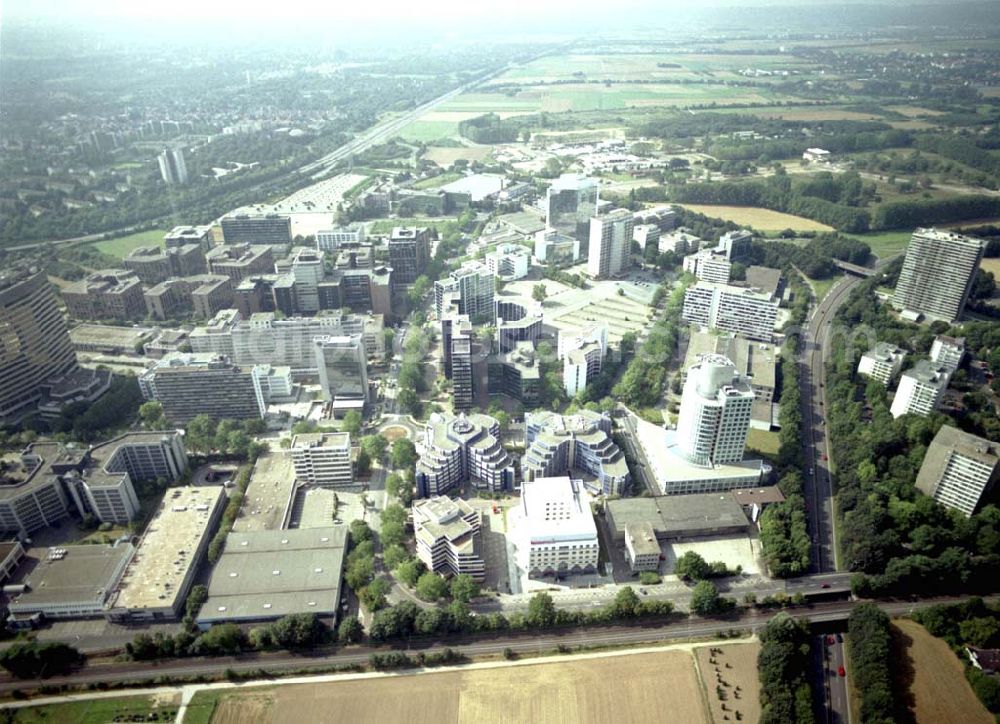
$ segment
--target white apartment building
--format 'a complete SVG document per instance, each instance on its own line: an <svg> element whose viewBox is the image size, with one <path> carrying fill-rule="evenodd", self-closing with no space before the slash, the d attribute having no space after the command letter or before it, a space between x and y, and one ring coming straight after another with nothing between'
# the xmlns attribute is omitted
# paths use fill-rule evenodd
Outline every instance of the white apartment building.
<svg viewBox="0 0 1000 724"><path fill-rule="evenodd" d="M601 371L604 358L608 350L608 327L604 325L596 325L592 328L576 335L560 335L557 344L557 356L563 360L563 376L564 388L569 397L573 397L585 388Z"/></svg>
<svg viewBox="0 0 1000 724"><path fill-rule="evenodd" d="M944 335L938 335L933 342L930 353L930 357L933 362L948 369L949 373L953 373L961 364L965 350L965 338L956 338Z"/></svg>
<svg viewBox="0 0 1000 724"><path fill-rule="evenodd" d="M619 275L629 268L634 225L634 219L632 213L625 209L615 209L604 215L595 217L590 220L588 263L588 274L595 278L606 278Z"/></svg>
<svg viewBox="0 0 1000 724"><path fill-rule="evenodd" d="M704 355L698 364L689 369L683 391L677 426L677 444L682 455L691 463L704 466L737 462L743 458L755 394L749 384L738 375L734 363L722 355Z"/></svg>
<svg viewBox="0 0 1000 724"><path fill-rule="evenodd" d="M858 374L867 376L880 382L886 387L901 368L906 352L895 345L885 342L879 342L870 350L862 355L857 370Z"/></svg>
<svg viewBox="0 0 1000 724"><path fill-rule="evenodd" d="M706 249L684 257L683 262L683 270L694 275L699 279L704 281L728 285L731 275L732 264L725 256L714 250Z"/></svg>
<svg viewBox="0 0 1000 724"><path fill-rule="evenodd" d="M984 241L949 231L922 228L915 231L909 244L892 301L893 306L905 312L922 315L932 320L955 321L961 314L970 293L984 250Z"/></svg>
<svg viewBox="0 0 1000 724"><path fill-rule="evenodd" d="M685 229L678 229L668 233L661 233L658 243L658 248L661 253L671 252L677 254L683 254L696 251L702 246L702 240L698 237Z"/></svg>
<svg viewBox="0 0 1000 724"><path fill-rule="evenodd" d="M446 575L466 574L479 581L485 578L485 563L479 551L480 514L464 500L438 496L431 498L414 501L412 509L416 554L429 570Z"/></svg>
<svg viewBox="0 0 1000 724"><path fill-rule="evenodd" d="M512 281L523 278L527 275L530 264L531 251L525 246L518 244L499 244L496 249L485 257L485 264L490 273L504 281Z"/></svg>
<svg viewBox="0 0 1000 724"><path fill-rule="evenodd" d="M1000 445L945 424L938 432L928 448L916 481L917 488L942 504L960 511L969 517L974 513L984 494L990 490L1000 476Z"/></svg>
<svg viewBox="0 0 1000 724"><path fill-rule="evenodd" d="M362 243L365 239L365 228L363 224L359 223L347 226L318 231L316 234L316 248L320 251L335 251L341 244L350 243Z"/></svg>
<svg viewBox="0 0 1000 724"><path fill-rule="evenodd" d="M331 487L352 485L353 481L353 474L351 458L351 443L349 433L308 433L296 435L292 438L290 451L296 476L301 482L321 486Z"/></svg>
<svg viewBox="0 0 1000 724"><path fill-rule="evenodd" d="M633 229L633 239L640 247L644 253L648 246L652 246L658 248L661 235L661 231L659 227L653 224L636 224Z"/></svg>
<svg viewBox="0 0 1000 724"><path fill-rule="evenodd" d="M699 281L686 289L682 316L686 321L704 328L735 332L755 341L771 342L778 313L779 301L769 294L749 289L703 281Z"/></svg>
<svg viewBox="0 0 1000 724"><path fill-rule="evenodd" d="M517 553L517 565L531 577L587 573L597 571L599 544L595 522L581 481L567 477L553 478L541 478L522 484L520 507L514 522Z"/></svg>
<svg viewBox="0 0 1000 724"><path fill-rule="evenodd" d="M905 414L929 415L936 407L948 385L950 374L947 368L922 359L911 369L903 373L890 409L893 417L897 418Z"/></svg>

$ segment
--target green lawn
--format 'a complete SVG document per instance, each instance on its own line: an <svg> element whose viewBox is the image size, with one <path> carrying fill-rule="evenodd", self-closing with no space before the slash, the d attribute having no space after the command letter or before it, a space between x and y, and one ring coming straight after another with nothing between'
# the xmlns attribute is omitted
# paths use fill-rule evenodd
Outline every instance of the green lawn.
<svg viewBox="0 0 1000 724"><path fill-rule="evenodd" d="M427 121L417 120L404 127L399 134L406 141L422 141L428 143L456 135L458 123L450 121Z"/></svg>
<svg viewBox="0 0 1000 724"><path fill-rule="evenodd" d="M437 188L462 178L463 174L455 172L446 173L430 178L419 180L410 186L414 189L426 189Z"/></svg>
<svg viewBox="0 0 1000 724"><path fill-rule="evenodd" d="M399 226L433 227L450 221L454 221L454 217L409 217L411 218L388 219L382 219L366 222L366 231L370 234L385 234L391 232L392 228Z"/></svg>
<svg viewBox="0 0 1000 724"><path fill-rule="evenodd" d="M777 432L768 431L752 428L748 431L747 447L765 454L777 455L779 447L779 436Z"/></svg>
<svg viewBox="0 0 1000 724"><path fill-rule="evenodd" d="M821 301L835 284L843 277L839 274L827 279L820 280L806 279L812 289L817 302Z"/></svg>
<svg viewBox="0 0 1000 724"><path fill-rule="evenodd" d="M231 692L215 690L216 691L200 691L196 693L189 703L186 710L183 724L210 724L213 715L220 699L226 694Z"/></svg>
<svg viewBox="0 0 1000 724"><path fill-rule="evenodd" d="M91 245L101 252L118 258L122 258L134 249L143 246L163 246L163 237L170 230L166 229L154 229L103 241L95 242Z"/></svg>
<svg viewBox="0 0 1000 724"><path fill-rule="evenodd" d="M846 235L867 243L871 248L873 253L880 257L890 256L905 249L912 235L912 231L886 231L861 234L852 234Z"/></svg>
<svg viewBox="0 0 1000 724"><path fill-rule="evenodd" d="M165 706L154 706L151 697L140 696L89 700L68 703L25 708L14 710L12 718L8 720L20 724L50 723L65 724L105 724L119 717L129 717L135 715L146 716L154 712L160 715L156 721L172 721L178 706L172 704Z"/></svg>

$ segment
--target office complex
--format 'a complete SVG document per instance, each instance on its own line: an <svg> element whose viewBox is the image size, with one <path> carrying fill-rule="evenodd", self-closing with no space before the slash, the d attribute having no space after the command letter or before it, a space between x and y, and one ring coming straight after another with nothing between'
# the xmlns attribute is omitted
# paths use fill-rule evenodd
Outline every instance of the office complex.
<svg viewBox="0 0 1000 724"><path fill-rule="evenodd" d="M726 260L732 262L744 260L750 254L752 243L752 235L750 231L744 230L734 230L726 233L722 235L716 249Z"/></svg>
<svg viewBox="0 0 1000 724"><path fill-rule="evenodd" d="M639 246L643 254L650 248L658 249L661 232L658 226L651 224L645 224L637 223L633 229L633 239Z"/></svg>
<svg viewBox="0 0 1000 724"><path fill-rule="evenodd" d="M235 283L254 275L272 273L274 269L274 262L272 248L266 245L252 245L244 243L222 245L214 247L205 255L210 271L213 274L228 276Z"/></svg>
<svg viewBox="0 0 1000 724"><path fill-rule="evenodd" d="M901 368L906 354L902 348L887 342L879 342L873 348L862 355L857 370L858 374L864 375L880 382L886 387L889 383Z"/></svg>
<svg viewBox="0 0 1000 724"><path fill-rule="evenodd" d="M183 278L168 279L145 290L143 298L148 316L162 320L189 316L204 319L211 319L219 312L232 306L235 297L231 279L225 275L200 274Z"/></svg>
<svg viewBox="0 0 1000 724"><path fill-rule="evenodd" d="M512 351L519 342L530 342L534 344L541 335L543 323L543 315L540 307L530 308L515 302L496 300L496 323L499 352L504 353Z"/></svg>
<svg viewBox="0 0 1000 724"><path fill-rule="evenodd" d="M931 361L946 368L950 373L954 373L961 364L965 351L965 339L952 337L944 335L937 335L934 340L930 352Z"/></svg>
<svg viewBox="0 0 1000 724"><path fill-rule="evenodd" d="M353 474L351 458L351 442L349 433L308 433L292 436L290 451L296 475L300 482L320 486L347 486L353 482Z"/></svg>
<svg viewBox="0 0 1000 724"><path fill-rule="evenodd" d="M220 222L223 234L223 242L228 245L238 244L261 245L286 245L292 243L291 224L290 217L277 214L253 214L236 212L223 217Z"/></svg>
<svg viewBox="0 0 1000 724"><path fill-rule="evenodd" d="M486 255L485 264L490 273L503 281L512 281L526 277L529 268L531 252L528 247L518 244L499 244L494 251Z"/></svg>
<svg viewBox="0 0 1000 724"><path fill-rule="evenodd" d="M732 264L723 253L713 249L704 249L693 254L685 256L683 260L683 270L694 275L700 280L727 285L730 281Z"/></svg>
<svg viewBox="0 0 1000 724"><path fill-rule="evenodd" d="M164 247L168 249L187 245L194 244L200 247L202 251L207 253L211 247L213 242L213 238L210 226L188 226L180 225L174 227L171 231L164 235Z"/></svg>
<svg viewBox="0 0 1000 724"><path fill-rule="evenodd" d="M487 359L488 394L503 394L522 403L526 407L535 407L541 402L541 368L533 344L527 341L516 343L511 351L494 355Z"/></svg>
<svg viewBox="0 0 1000 724"><path fill-rule="evenodd" d="M457 308L457 313L466 315L476 323L493 323L495 314L494 303L495 276L486 266L476 261L464 262L460 268L451 272L448 277L434 282L435 304L438 319L442 319L450 308Z"/></svg>
<svg viewBox="0 0 1000 724"><path fill-rule="evenodd" d="M910 369L902 373L890 410L894 418L907 414L928 415L935 409L949 383L951 372L946 366L921 359Z"/></svg>
<svg viewBox="0 0 1000 724"><path fill-rule="evenodd" d="M711 354L721 355L729 359L735 366L737 374L749 384L755 395L751 416L751 427L767 430L771 429L774 413L773 405L776 386L776 371L778 350L774 345L751 341L732 333L724 334L702 331L691 331L682 369L682 377L686 379L687 371L696 366L704 355Z"/></svg>
<svg viewBox="0 0 1000 724"><path fill-rule="evenodd" d="M531 577L569 575L595 572L598 564L599 544L595 522L581 481L564 477L542 478L522 484L520 505L513 517L512 534L515 542L517 566Z"/></svg>
<svg viewBox="0 0 1000 724"><path fill-rule="evenodd" d="M123 525L134 520L140 507L132 482L163 478L169 481L177 480L188 467L181 434L176 431L127 434L85 450L51 442L32 443L18 456L8 456L0 476L0 530L24 536L42 527L56 524L72 511L79 516L93 515L99 521Z"/></svg>
<svg viewBox="0 0 1000 724"><path fill-rule="evenodd" d="M727 358L716 355L707 355L694 367L689 369L683 391L677 426L677 439L681 454L691 463L704 466L734 462L742 460L749 428L752 407L755 396L749 384L738 375L734 364Z"/></svg>
<svg viewBox="0 0 1000 724"><path fill-rule="evenodd" d="M960 317L973 285L985 246L981 240L952 232L921 228L915 231L909 244L892 301L893 306L912 315L922 315L931 320L939 320L951 323Z"/></svg>
<svg viewBox="0 0 1000 724"><path fill-rule="evenodd" d="M950 426L946 425L940 428L928 448L916 480L917 488L940 503L970 516L975 512L983 497L992 487L1000 476L1000 445Z"/></svg>
<svg viewBox="0 0 1000 724"><path fill-rule="evenodd" d="M590 220L597 215L599 188L597 180L585 176L568 174L564 175L553 181L547 192L546 211L546 228L576 239L583 244L587 244L590 234Z"/></svg>
<svg viewBox="0 0 1000 724"><path fill-rule="evenodd" d="M420 458L416 466L416 482L419 498L441 495L468 482L475 488L492 492L511 491L514 483L514 464L500 443L500 430L498 420L489 416L477 413L453 416L435 412L427 422L422 442Z"/></svg>
<svg viewBox="0 0 1000 724"><path fill-rule="evenodd" d="M189 179L183 152L181 148L167 148L158 155L157 160L162 180L169 185L183 185L188 183Z"/></svg>
<svg viewBox="0 0 1000 724"><path fill-rule="evenodd" d="M468 575L481 582L485 575L485 563L479 548L480 514L464 500L438 496L415 501L412 508L414 534L417 556L430 571L445 575Z"/></svg>
<svg viewBox="0 0 1000 724"><path fill-rule="evenodd" d="M553 229L545 229L537 232L534 238L533 255L540 262L558 266L571 264L577 261L580 257L581 248L585 248L586 243L575 237Z"/></svg>
<svg viewBox="0 0 1000 724"><path fill-rule="evenodd" d="M145 283L151 285L161 282L171 277L185 277L203 273L207 270L205 252L196 243L162 249L157 246L137 247L123 259L123 266Z"/></svg>
<svg viewBox="0 0 1000 724"><path fill-rule="evenodd" d="M348 226L338 227L327 230L321 230L316 233L316 250L332 252L338 249L341 245L350 244L359 244L365 242L365 229L364 224L356 223Z"/></svg>
<svg viewBox="0 0 1000 724"><path fill-rule="evenodd" d="M687 322L709 329L717 329L738 333L749 339L767 342L771 342L777 317L779 302L770 295L753 290L701 281L686 289L682 315Z"/></svg>
<svg viewBox="0 0 1000 724"><path fill-rule="evenodd" d="M658 244L658 250L662 253L668 253L681 254L697 251L702 245L702 240L693 234L687 229L680 229L667 233L661 232Z"/></svg>
<svg viewBox="0 0 1000 724"><path fill-rule="evenodd" d="M369 389L365 348L360 335L341 335L314 338L313 343L319 379L324 399L332 403L334 411L354 409L362 412L369 398Z"/></svg>
<svg viewBox="0 0 1000 724"><path fill-rule="evenodd" d="M390 267L393 269L394 283L398 285L408 285L413 283L425 270L430 258L430 236L427 228L401 227L394 227L390 235L388 245Z"/></svg>
<svg viewBox="0 0 1000 724"><path fill-rule="evenodd" d="M522 474L526 481L574 473L586 475L585 485L598 493L619 495L626 491L631 479L624 456L611 438L611 420L608 414L582 410L572 415L559 415L545 410L525 414L525 453L521 460Z"/></svg>
<svg viewBox="0 0 1000 724"><path fill-rule="evenodd" d="M73 372L77 369L76 357L64 319L57 305L55 295L44 273L15 268L0 271L0 347L0 422L16 420L34 410L44 391L46 381Z"/></svg>
<svg viewBox="0 0 1000 724"><path fill-rule="evenodd" d="M95 320L115 320L126 321L144 318L146 310L141 282L131 271L118 269L109 269L92 273L82 280L69 284L61 290L69 315L73 318Z"/></svg>
<svg viewBox="0 0 1000 724"><path fill-rule="evenodd" d="M625 209L615 209L602 216L596 216L590 220L588 254L588 274L595 278L606 278L618 275L628 270L630 263L634 222L632 213Z"/></svg>
<svg viewBox="0 0 1000 724"><path fill-rule="evenodd" d="M139 384L145 400L158 400L163 407L165 417L174 424L184 425L200 414L205 414L214 419L242 419L263 418L266 412L270 385L265 378L274 370L266 365L242 367L233 363L227 358L209 354L172 354L163 358L139 377ZM277 371L291 377L288 368Z"/></svg>
<svg viewBox="0 0 1000 724"><path fill-rule="evenodd" d="M608 342L608 329L606 325L598 325L578 335L560 335L556 354L563 360L563 382L567 396L572 397L585 389L600 373L607 350Z"/></svg>

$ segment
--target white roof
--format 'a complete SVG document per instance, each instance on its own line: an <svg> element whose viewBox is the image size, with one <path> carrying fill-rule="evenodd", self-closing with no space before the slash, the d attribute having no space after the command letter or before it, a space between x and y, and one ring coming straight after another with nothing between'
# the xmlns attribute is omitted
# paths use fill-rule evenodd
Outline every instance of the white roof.
<svg viewBox="0 0 1000 724"><path fill-rule="evenodd" d="M522 518L526 536L533 546L559 542L593 540L597 535L596 527L582 481L564 477L536 478L522 484L521 498Z"/></svg>

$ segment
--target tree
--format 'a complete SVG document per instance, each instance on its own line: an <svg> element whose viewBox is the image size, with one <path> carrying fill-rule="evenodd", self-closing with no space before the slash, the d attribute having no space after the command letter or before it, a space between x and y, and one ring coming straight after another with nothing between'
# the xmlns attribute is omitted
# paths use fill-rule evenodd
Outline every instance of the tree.
<svg viewBox="0 0 1000 724"><path fill-rule="evenodd" d="M299 613L284 616L270 625L271 634L275 643L283 648L290 649L310 648L323 642L326 638L328 630L315 613Z"/></svg>
<svg viewBox="0 0 1000 724"><path fill-rule="evenodd" d="M238 653L245 647L247 642L246 635L240 627L233 623L216 624L197 637L191 646L191 655L228 655Z"/></svg>
<svg viewBox="0 0 1000 724"><path fill-rule="evenodd" d="M356 643L362 640L364 633L362 625L356 616L347 616L341 622L338 628L338 640L342 643Z"/></svg>
<svg viewBox="0 0 1000 724"><path fill-rule="evenodd" d="M529 601L528 612L526 616L526 622L530 627L537 628L547 628L554 624L556 616L556 610L552 597L547 593L543 591L535 594Z"/></svg>
<svg viewBox="0 0 1000 724"><path fill-rule="evenodd" d="M674 570L675 575L686 581L700 581L709 577L710 571L709 565L696 551L688 551L677 559Z"/></svg>
<svg viewBox="0 0 1000 724"><path fill-rule="evenodd" d="M386 493L391 499L399 496L401 491L405 484L403 476L394 472L387 476L386 481Z"/></svg>
<svg viewBox="0 0 1000 724"><path fill-rule="evenodd" d="M409 556L405 548L401 545L397 545L384 546L383 553L383 561L386 568L391 571L396 569L399 565L408 560Z"/></svg>
<svg viewBox="0 0 1000 724"><path fill-rule="evenodd" d="M414 624L415 633L423 635L432 635L444 632L450 622L449 617L446 611L440 608L428 608L420 611L416 617Z"/></svg>
<svg viewBox="0 0 1000 724"><path fill-rule="evenodd" d="M365 450L372 460L381 463L386 451L388 447L388 440L383 436L379 434L365 436L360 443L362 449Z"/></svg>
<svg viewBox="0 0 1000 724"><path fill-rule="evenodd" d="M373 537L373 533L367 523L360 519L356 519L351 522L349 527L351 539L355 547L359 544L367 541L371 541Z"/></svg>
<svg viewBox="0 0 1000 724"><path fill-rule="evenodd" d="M344 416L341 425L341 430L349 433L352 435L356 435L360 433L362 422L362 417L360 413L355 410L349 410Z"/></svg>
<svg viewBox="0 0 1000 724"><path fill-rule="evenodd" d="M383 545L389 547L402 545L406 538L404 523L396 521L383 522L380 535Z"/></svg>
<svg viewBox="0 0 1000 724"><path fill-rule="evenodd" d="M199 584L192 587L186 600L185 610L188 617L193 619L197 617L201 607L208 598L208 590L206 586Z"/></svg>
<svg viewBox="0 0 1000 724"><path fill-rule="evenodd" d="M374 560L369 557L361 557L348 564L347 569L344 575L344 579L347 584L353 591L358 592L367 586L374 578Z"/></svg>
<svg viewBox="0 0 1000 724"><path fill-rule="evenodd" d="M359 592L359 597L360 601L368 610L373 612L385 607L387 603L386 597L391 589L391 585L385 578L377 578Z"/></svg>
<svg viewBox="0 0 1000 724"><path fill-rule="evenodd" d="M14 643L0 654L0 666L19 678L37 678L50 675L67 673L74 667L83 662L85 657L75 648L66 644L54 642L42 643L24 641Z"/></svg>
<svg viewBox="0 0 1000 724"><path fill-rule="evenodd" d="M206 414L200 414L193 418L186 427L185 442L188 447L195 450L206 451L210 450L214 441L216 427L216 423Z"/></svg>
<svg viewBox="0 0 1000 724"><path fill-rule="evenodd" d="M167 425L164 415L162 403L152 400L142 404L139 409L139 416L144 426L149 430L161 430Z"/></svg>
<svg viewBox="0 0 1000 724"><path fill-rule="evenodd" d="M425 570L424 564L418 559L414 558L410 558L399 565L394 569L394 573L401 582L412 588L416 586L421 576Z"/></svg>
<svg viewBox="0 0 1000 724"><path fill-rule="evenodd" d="M371 471L371 459L368 453L363 447L359 449L355 464L355 474L360 477L365 477L369 475Z"/></svg>
<svg viewBox="0 0 1000 724"><path fill-rule="evenodd" d="M715 585L710 581L706 580L702 580L695 585L692 592L691 601L691 612L703 616L710 615L719 612L721 607L721 599Z"/></svg>
<svg viewBox="0 0 1000 724"><path fill-rule="evenodd" d="M428 571L419 577L416 586L416 591L418 596L425 601L434 602L448 595L448 585L444 578L433 572Z"/></svg>
<svg viewBox="0 0 1000 724"><path fill-rule="evenodd" d="M418 457L414 443L406 438L400 438L392 443L390 457L390 461L393 468L400 469L405 469L410 468L417 462Z"/></svg>
<svg viewBox="0 0 1000 724"><path fill-rule="evenodd" d="M459 574L452 579L450 587L452 598L457 601L461 601L467 603L472 599L478 596L480 592L480 586L472 577L467 574Z"/></svg>
<svg viewBox="0 0 1000 724"><path fill-rule="evenodd" d="M641 607L641 603L638 596L631 586L624 586L617 593L612 606L615 616L622 618L631 618L636 616L640 611Z"/></svg>
<svg viewBox="0 0 1000 724"><path fill-rule="evenodd" d="M547 291L544 283L538 283L533 286L532 291L532 299L540 303L544 303L544 301L547 297Z"/></svg>
<svg viewBox="0 0 1000 724"><path fill-rule="evenodd" d="M416 416L420 415L421 405L420 398L414 390L409 388L400 389L397 395L397 401L401 409L408 414Z"/></svg>

